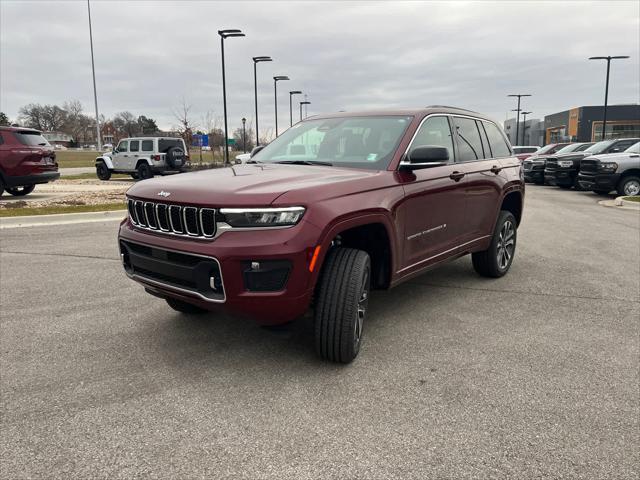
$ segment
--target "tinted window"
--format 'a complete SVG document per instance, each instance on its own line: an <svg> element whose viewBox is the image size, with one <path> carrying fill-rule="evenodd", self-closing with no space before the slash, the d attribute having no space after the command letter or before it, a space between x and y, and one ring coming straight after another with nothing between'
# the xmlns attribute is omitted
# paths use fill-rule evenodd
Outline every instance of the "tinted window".
<svg viewBox="0 0 640 480"><path fill-rule="evenodd" d="M0 145L4 144L4 140L1 134L0 135Z"/></svg>
<svg viewBox="0 0 640 480"><path fill-rule="evenodd" d="M586 143L581 145L574 151L583 151L587 149L588 148L594 144L591 143Z"/></svg>
<svg viewBox="0 0 640 480"><path fill-rule="evenodd" d="M511 152L506 139L502 132L493 122L482 122L489 140L492 154L492 157L497 158L510 156ZM533 152L537 151L537 148L527 150Z"/></svg>
<svg viewBox="0 0 640 480"><path fill-rule="evenodd" d="M143 140L142 143L142 151L148 152L149 151L153 151L153 140Z"/></svg>
<svg viewBox="0 0 640 480"><path fill-rule="evenodd" d="M253 157L254 161L267 163L324 162L335 166L379 170L387 168L403 135L411 121L411 116L362 116L360 117L342 117L308 120L299 123L290 128Z"/></svg>
<svg viewBox="0 0 640 480"><path fill-rule="evenodd" d="M481 138L475 120L467 118L454 117L454 123L457 133L458 156L457 161L469 161L481 159L483 158L483 152Z"/></svg>
<svg viewBox="0 0 640 480"><path fill-rule="evenodd" d="M640 153L640 142L636 143L627 149L626 148L625 152L632 153ZM0 143L2 143L1 140Z"/></svg>
<svg viewBox="0 0 640 480"><path fill-rule="evenodd" d="M24 145L33 146L48 146L49 142L37 131L17 131L13 132L18 141Z"/></svg>
<svg viewBox="0 0 640 480"><path fill-rule="evenodd" d="M128 150L128 141L124 140L119 143L117 148L118 152L127 152Z"/></svg>
<svg viewBox="0 0 640 480"><path fill-rule="evenodd" d="M603 153L610 147L613 142L612 140L608 140L604 141L598 142L593 145L585 150L585 152L588 152L594 154L599 154Z"/></svg>
<svg viewBox="0 0 640 480"><path fill-rule="evenodd" d="M615 149L620 152L624 151L625 150L635 143L636 143L636 140L626 140L624 141L620 141L613 145L613 149Z"/></svg>
<svg viewBox="0 0 640 480"><path fill-rule="evenodd" d="M131 153L132 152L138 152L139 150L139 143L141 143L137 140L131 140L129 145Z"/></svg>
<svg viewBox="0 0 640 480"><path fill-rule="evenodd" d="M158 139L158 150L162 153L166 153L170 148L175 147L179 148L184 149L182 139L177 138L175 139Z"/></svg>
<svg viewBox="0 0 640 480"><path fill-rule="evenodd" d="M421 146L441 146L447 148L450 160L454 158L453 140L449 123L447 117L441 116L429 117L422 125L417 132L415 137L411 145L411 149Z"/></svg>

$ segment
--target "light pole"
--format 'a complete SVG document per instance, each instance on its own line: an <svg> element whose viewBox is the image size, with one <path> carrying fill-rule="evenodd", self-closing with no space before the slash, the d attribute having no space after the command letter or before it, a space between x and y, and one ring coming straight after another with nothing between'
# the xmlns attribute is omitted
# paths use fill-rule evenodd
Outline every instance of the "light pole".
<svg viewBox="0 0 640 480"><path fill-rule="evenodd" d="M529 97L532 95L530 94L509 94L508 97L516 97L518 98L517 109L513 111L517 111L516 135L515 140L516 140L516 144L518 143L519 133L519 125L520 109L521 97Z"/></svg>
<svg viewBox="0 0 640 480"><path fill-rule="evenodd" d="M298 94L302 94L302 91L291 91L289 92L290 98L290 128L293 124L292 117L292 96Z"/></svg>
<svg viewBox="0 0 640 480"><path fill-rule="evenodd" d="M254 64L254 82L255 104L255 116L256 138L256 146L259 146L258 117L258 107L257 84L257 69L256 65L260 62L269 62L273 61L271 57L267 56L252 57Z"/></svg>
<svg viewBox="0 0 640 480"><path fill-rule="evenodd" d="M300 115L300 121L302 121L302 106L304 105L308 105L312 103L309 101L301 101L300 103L299 101Z"/></svg>
<svg viewBox="0 0 640 480"><path fill-rule="evenodd" d="M243 117L242 119L243 131L243 153L246 153L246 118Z"/></svg>
<svg viewBox="0 0 640 480"><path fill-rule="evenodd" d="M102 150L98 108L96 83L95 74L94 56L92 34L92 26L91 19L90 2L91 1L87 0L88 14L89 27L90 41L91 59L93 82L94 97L95 111L96 123L97 137L98 151Z"/></svg>
<svg viewBox="0 0 640 480"><path fill-rule="evenodd" d="M231 37L243 37L246 35L238 29L227 29L223 30L219 30L218 33L221 38L221 47L222 69L223 95L224 126L225 127L224 150L224 164L229 165L228 136L228 124L227 117L226 94L225 64L224 49L224 39Z"/></svg>
<svg viewBox="0 0 640 480"><path fill-rule="evenodd" d="M275 129L276 139L278 136L278 124L277 101L277 82L280 81L285 81L290 80L288 76L284 76L280 75L282 76L275 76L273 77L274 83L274 96L275 118Z"/></svg>
<svg viewBox="0 0 640 480"><path fill-rule="evenodd" d="M532 113L534 113L530 111L525 111L521 112L523 116L523 130L522 145L526 145L525 142L526 122L526 116Z"/></svg>
<svg viewBox="0 0 640 480"><path fill-rule="evenodd" d="M630 56L598 56L594 57L589 57L589 60L607 60L606 82L605 91L605 96L603 118L602 135L601 140L605 140L606 128L607 115L608 101L609 77L610 71L610 64L611 60L618 59L628 59Z"/></svg>

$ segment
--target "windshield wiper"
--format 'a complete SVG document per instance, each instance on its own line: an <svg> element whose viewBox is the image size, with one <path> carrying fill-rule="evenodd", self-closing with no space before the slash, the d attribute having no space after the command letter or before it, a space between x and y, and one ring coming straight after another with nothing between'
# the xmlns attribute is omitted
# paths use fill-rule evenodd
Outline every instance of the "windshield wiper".
<svg viewBox="0 0 640 480"><path fill-rule="evenodd" d="M281 161L275 162L273 163L284 164L306 165L315 165L328 166L332 166L333 164L329 162L316 161L300 160L284 160L286 161Z"/></svg>

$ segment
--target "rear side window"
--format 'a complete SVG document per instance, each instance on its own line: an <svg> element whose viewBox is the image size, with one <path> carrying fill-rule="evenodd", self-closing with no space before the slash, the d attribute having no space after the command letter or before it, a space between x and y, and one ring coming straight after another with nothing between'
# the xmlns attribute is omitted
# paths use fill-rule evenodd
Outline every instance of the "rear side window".
<svg viewBox="0 0 640 480"><path fill-rule="evenodd" d="M131 140L130 143L130 151L133 152L138 152L139 150L139 143L141 143L137 140Z"/></svg>
<svg viewBox="0 0 640 480"><path fill-rule="evenodd" d="M142 151L146 152L150 152L153 151L153 140L144 140L140 143L142 143Z"/></svg>
<svg viewBox="0 0 640 480"><path fill-rule="evenodd" d="M453 141L450 126L447 117L443 116L436 116L426 119L417 132L411 145L411 149L422 146L439 146L447 148L450 160L454 158Z"/></svg>
<svg viewBox="0 0 640 480"><path fill-rule="evenodd" d="M175 147L179 148L184 149L183 143L182 139L175 138L177 139L158 139L158 149L160 153L166 153L170 148Z"/></svg>
<svg viewBox="0 0 640 480"><path fill-rule="evenodd" d="M484 158L480 133L476 124L476 121L472 119L459 117L453 117L455 127L457 132L458 156L458 160L460 162L478 160Z"/></svg>
<svg viewBox="0 0 640 480"><path fill-rule="evenodd" d="M512 155L504 136L501 132L496 125L490 122L483 122L484 127L488 138L491 149L492 155L494 157L506 157Z"/></svg>
<svg viewBox="0 0 640 480"><path fill-rule="evenodd" d="M616 151L621 152L625 150L637 142L634 140L626 140L624 141L620 141L613 145L612 144L612 149L616 149Z"/></svg>
<svg viewBox="0 0 640 480"><path fill-rule="evenodd" d="M21 144L29 146L48 146L49 142L37 131L17 131L12 133L14 136Z"/></svg>

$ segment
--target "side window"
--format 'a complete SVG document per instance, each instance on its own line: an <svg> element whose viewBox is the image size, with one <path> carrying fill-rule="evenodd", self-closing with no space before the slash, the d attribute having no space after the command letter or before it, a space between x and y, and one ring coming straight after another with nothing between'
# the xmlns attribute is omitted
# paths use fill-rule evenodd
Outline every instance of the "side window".
<svg viewBox="0 0 640 480"><path fill-rule="evenodd" d="M479 120L476 120L476 124L481 137L481 140L484 154L484 158L493 158L492 152L489 143L485 130L482 124L483 122Z"/></svg>
<svg viewBox="0 0 640 480"><path fill-rule="evenodd" d="M139 150L139 140L131 140L130 143L129 148L130 146L130 152L138 152Z"/></svg>
<svg viewBox="0 0 640 480"><path fill-rule="evenodd" d="M511 155L511 152L503 134L496 125L490 122L482 122L485 129L489 142L491 148L492 156L497 158L502 157L507 157Z"/></svg>
<svg viewBox="0 0 640 480"><path fill-rule="evenodd" d="M0 135L0 145L4 144L4 140L1 134Z"/></svg>
<svg viewBox="0 0 640 480"><path fill-rule="evenodd" d="M153 150L153 140L144 140L142 141L141 150L144 152L152 152Z"/></svg>
<svg viewBox="0 0 640 480"><path fill-rule="evenodd" d="M627 141L621 141L614 144L610 149L611 150L615 148L616 152L621 152L625 150L634 144L635 142L631 140Z"/></svg>
<svg viewBox="0 0 640 480"><path fill-rule="evenodd" d="M127 152L128 150L128 141L126 140L121 140L117 148L118 152Z"/></svg>
<svg viewBox="0 0 640 480"><path fill-rule="evenodd" d="M474 119L458 117L454 117L454 123L457 134L458 154L458 160L460 162L478 160L484 158L481 139L478 128Z"/></svg>
<svg viewBox="0 0 640 480"><path fill-rule="evenodd" d="M448 118L444 116L435 116L427 119L421 126L417 132L415 137L411 145L411 149L421 146L428 146L426 145L446 147L448 151L450 160L454 158L454 150L452 134Z"/></svg>

